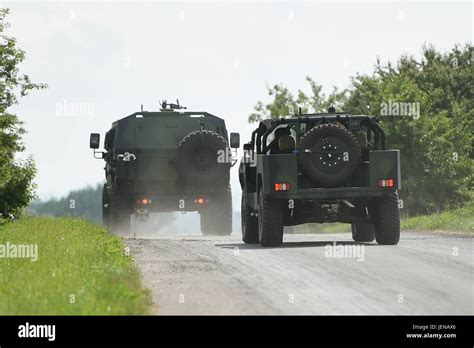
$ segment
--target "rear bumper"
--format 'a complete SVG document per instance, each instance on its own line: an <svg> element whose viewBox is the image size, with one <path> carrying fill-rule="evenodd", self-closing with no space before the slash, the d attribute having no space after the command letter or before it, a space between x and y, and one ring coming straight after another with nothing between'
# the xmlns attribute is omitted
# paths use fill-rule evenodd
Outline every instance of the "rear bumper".
<svg viewBox="0 0 474 348"><path fill-rule="evenodd" d="M299 189L294 191L282 192L274 192L269 195L276 198L295 199L340 199L358 197L375 197L384 195L395 190L393 189L382 189L366 187L340 187L336 188L319 188Z"/></svg>

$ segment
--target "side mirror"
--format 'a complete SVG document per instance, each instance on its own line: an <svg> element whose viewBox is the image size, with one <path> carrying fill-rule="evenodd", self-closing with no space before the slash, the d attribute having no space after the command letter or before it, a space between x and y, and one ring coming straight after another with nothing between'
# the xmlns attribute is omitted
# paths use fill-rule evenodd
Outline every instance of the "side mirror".
<svg viewBox="0 0 474 348"><path fill-rule="evenodd" d="M91 133L90 136L90 148L93 149L98 149L100 145L100 134L98 133Z"/></svg>
<svg viewBox="0 0 474 348"><path fill-rule="evenodd" d="M247 143L243 145L243 149L246 151L250 151L252 150L252 146L251 143Z"/></svg>
<svg viewBox="0 0 474 348"><path fill-rule="evenodd" d="M230 147L233 148L239 148L240 146L240 134L238 133L231 133L230 136Z"/></svg>

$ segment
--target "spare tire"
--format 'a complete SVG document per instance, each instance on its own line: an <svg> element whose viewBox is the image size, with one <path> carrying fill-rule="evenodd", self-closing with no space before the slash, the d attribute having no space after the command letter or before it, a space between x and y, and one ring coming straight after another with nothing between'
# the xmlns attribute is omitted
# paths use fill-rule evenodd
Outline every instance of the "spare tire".
<svg viewBox="0 0 474 348"><path fill-rule="evenodd" d="M175 161L178 172L186 184L192 184L200 187L205 186L213 186L221 183L227 186L229 181L229 171L232 163L224 155L229 153L227 141L217 133L207 130L191 132L183 138L179 143Z"/></svg>
<svg viewBox="0 0 474 348"><path fill-rule="evenodd" d="M347 181L359 164L361 160L361 151L358 142L349 130L343 126L336 123L326 123L313 128L302 137L300 141L299 163L302 173L315 184L319 187L334 187L342 185Z"/></svg>

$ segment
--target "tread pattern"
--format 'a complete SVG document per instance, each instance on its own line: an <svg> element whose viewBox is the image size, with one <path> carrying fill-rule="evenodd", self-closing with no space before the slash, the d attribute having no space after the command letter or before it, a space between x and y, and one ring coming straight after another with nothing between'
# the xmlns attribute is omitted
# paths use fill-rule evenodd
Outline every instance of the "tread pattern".
<svg viewBox="0 0 474 348"><path fill-rule="evenodd" d="M228 149L228 144L225 138L215 132L206 130L192 132L183 137L178 144L176 159L176 165L185 182L193 183L197 179L203 186L210 186L222 183L228 186L229 180L230 163L220 163L209 168L203 171L195 168L190 164L197 147L202 147L202 143L213 152L215 151L217 160L217 151Z"/></svg>
<svg viewBox="0 0 474 348"><path fill-rule="evenodd" d="M178 144L178 147L181 147L183 143L187 141L190 138L196 136L201 136L202 134L206 134L214 136L223 142L227 146L228 146L227 142L224 137L212 131L208 130L204 130L200 131L195 131L188 134L182 138Z"/></svg>
<svg viewBox="0 0 474 348"><path fill-rule="evenodd" d="M111 234L126 237L130 236L131 226L131 212L125 200L119 195L115 189L114 189L109 197L109 230Z"/></svg>
<svg viewBox="0 0 474 348"><path fill-rule="evenodd" d="M317 184L322 187L335 187L345 182L352 174L360 162L361 156L361 151L359 143L349 129L338 123L326 123L317 126L311 129L301 138L299 147L302 152L304 149L311 148L320 136L315 133L324 133L336 129L340 132L339 136L348 146L352 141L353 145L351 148L352 154L350 160L346 166L341 172L334 174L324 174L319 171L310 160L306 157L304 152L301 153L299 157L299 163L303 172L306 176ZM322 134L323 138L326 135Z"/></svg>
<svg viewBox="0 0 474 348"><path fill-rule="evenodd" d="M400 212L398 206L398 193L395 191L379 198L376 200L376 204L374 208L374 214L375 236L377 243L381 245L394 245L398 244L400 237Z"/></svg>
<svg viewBox="0 0 474 348"><path fill-rule="evenodd" d="M374 226L373 224L361 223L353 223L351 224L352 232L352 237L355 242L373 242L375 238L375 231Z"/></svg>
<svg viewBox="0 0 474 348"><path fill-rule="evenodd" d="M243 191L241 201L241 220L242 236L242 240L247 244L252 244L259 243L258 224L258 219L256 216L252 216L251 213L250 207L247 205L245 191Z"/></svg>
<svg viewBox="0 0 474 348"><path fill-rule="evenodd" d="M260 190L259 200L258 221L259 243L264 247L271 247L280 246L283 241L283 200L277 199L263 194L262 190Z"/></svg>
<svg viewBox="0 0 474 348"><path fill-rule="evenodd" d="M221 235L219 236L230 235L232 232L232 197L231 188L229 185L226 190L218 196L216 196L209 206L202 210L200 215L201 223L201 233L204 235Z"/></svg>

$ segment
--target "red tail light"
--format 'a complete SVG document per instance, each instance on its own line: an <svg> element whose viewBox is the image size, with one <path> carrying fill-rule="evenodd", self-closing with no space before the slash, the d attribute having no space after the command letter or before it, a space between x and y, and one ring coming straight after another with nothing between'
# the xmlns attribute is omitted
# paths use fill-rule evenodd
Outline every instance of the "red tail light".
<svg viewBox="0 0 474 348"><path fill-rule="evenodd" d="M393 179L379 179L378 182L378 187L381 188L393 188L395 183Z"/></svg>
<svg viewBox="0 0 474 348"><path fill-rule="evenodd" d="M208 203L208 200L205 198L201 197L197 197L194 201L194 203L199 205L203 205Z"/></svg>
<svg viewBox="0 0 474 348"><path fill-rule="evenodd" d="M139 199L138 198L137 203L143 205L148 205L152 203L151 199L145 198L141 198L143 199Z"/></svg>
<svg viewBox="0 0 474 348"><path fill-rule="evenodd" d="M275 183L274 186L274 190L278 192L281 191L287 191L291 190L291 184L289 183Z"/></svg>

